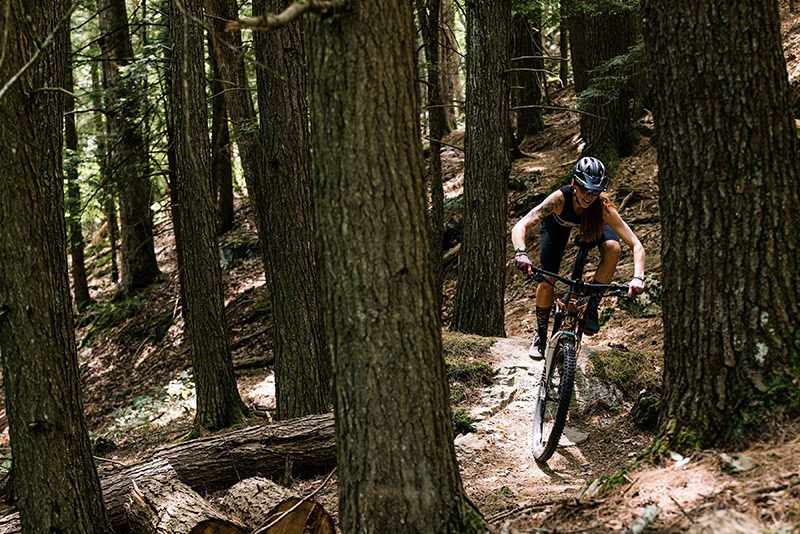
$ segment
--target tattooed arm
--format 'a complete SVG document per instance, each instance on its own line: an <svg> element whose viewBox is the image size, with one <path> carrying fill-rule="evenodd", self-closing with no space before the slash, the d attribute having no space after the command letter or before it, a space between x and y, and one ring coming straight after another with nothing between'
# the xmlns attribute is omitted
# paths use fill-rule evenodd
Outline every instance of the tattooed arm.
<svg viewBox="0 0 800 534"><path fill-rule="evenodd" d="M525 241L526 235L531 226L539 224L548 216L554 213L560 214L564 205L564 195L559 189L551 194L540 204L534 208L519 221L515 225L512 230L512 241L516 250L526 248Z"/></svg>

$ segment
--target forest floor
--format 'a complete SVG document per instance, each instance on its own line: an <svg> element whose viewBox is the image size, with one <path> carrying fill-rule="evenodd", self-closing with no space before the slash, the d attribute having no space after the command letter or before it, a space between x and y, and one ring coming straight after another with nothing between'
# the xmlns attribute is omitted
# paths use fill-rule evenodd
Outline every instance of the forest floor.
<svg viewBox="0 0 800 534"><path fill-rule="evenodd" d="M639 299L634 307L610 298L601 306L603 325L599 334L583 341L575 397L564 441L546 467L535 464L530 453L531 398L542 367L526 355L534 325L533 286L514 271L510 240L506 295L506 338L488 339L444 333L454 409L460 414L456 450L466 491L488 519L493 532L800 532L800 428L794 426L745 451L705 451L683 455L681 450L652 462L642 458L653 440L651 412L646 402L658 396L664 332L658 307L661 245L656 154L649 138L643 137L633 155L621 161L610 190L620 212L647 250L648 299ZM194 413L194 388L180 314L174 241L168 219L162 216L156 240L162 278L156 285L133 297L118 298L110 278L110 250L100 234L87 251L91 293L96 304L77 317L77 339L85 409L100 473L148 459L156 447L180 438L189 431ZM245 402L262 413L274 409L269 298L250 209L244 202L238 208L234 229L219 239L224 268L226 310L240 392ZM530 156L513 162L508 227L564 182L581 149L577 114L561 111L547 111L544 130L521 145ZM463 152L446 146L443 153L449 235L457 235L463 172ZM800 30L797 16L785 15L783 28L790 78L800 78ZM444 320L448 322L455 294L457 262L452 261L446 271ZM0 462L7 467L10 457L5 409L0 400ZM336 518L335 478L314 496ZM633 273L631 253L624 247L615 281L625 283ZM303 495L317 489L324 477L294 481L296 491ZM554 106L574 106L572 90L552 92ZM482 376L460 376L457 369L483 363ZM463 146L463 132L455 132L447 140L450 145ZM532 258L538 258L538 238L528 240ZM562 265L571 265L573 252L569 252Z"/></svg>

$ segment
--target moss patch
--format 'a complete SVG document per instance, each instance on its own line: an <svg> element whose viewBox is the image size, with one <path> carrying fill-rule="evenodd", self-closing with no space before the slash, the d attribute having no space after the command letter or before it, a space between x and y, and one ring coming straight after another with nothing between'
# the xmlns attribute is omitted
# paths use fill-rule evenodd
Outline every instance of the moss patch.
<svg viewBox="0 0 800 534"><path fill-rule="evenodd" d="M452 415L452 419L455 435L473 433L476 429L474 424L478 421L471 416L467 410L463 408L460 408L453 411Z"/></svg>

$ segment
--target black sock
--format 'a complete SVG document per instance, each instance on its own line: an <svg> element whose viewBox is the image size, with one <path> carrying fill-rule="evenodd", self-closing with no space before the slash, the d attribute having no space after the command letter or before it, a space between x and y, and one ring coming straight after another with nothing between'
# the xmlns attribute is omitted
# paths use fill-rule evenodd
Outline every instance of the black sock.
<svg viewBox="0 0 800 534"><path fill-rule="evenodd" d="M537 332L540 338L545 339L547 336L547 331L551 309L551 307L542 307L536 306L536 314Z"/></svg>

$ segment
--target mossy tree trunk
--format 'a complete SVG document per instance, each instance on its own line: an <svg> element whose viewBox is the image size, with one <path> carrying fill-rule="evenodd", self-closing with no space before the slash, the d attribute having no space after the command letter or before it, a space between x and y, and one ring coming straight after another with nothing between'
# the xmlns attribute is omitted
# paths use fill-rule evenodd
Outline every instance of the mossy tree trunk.
<svg viewBox="0 0 800 534"><path fill-rule="evenodd" d="M452 328L459 331L481 335L504 336L504 324L504 296L507 250L507 185L510 169L509 85L508 80L509 55L511 36L511 0L476 0L467 3L467 119L465 143L464 212L463 238L459 261L459 275Z"/></svg>
<svg viewBox="0 0 800 534"><path fill-rule="evenodd" d="M659 171L660 203L663 225L663 300L665 339L664 396L660 419L661 432L672 446L714 446L761 437L769 421L797 411L800 370L800 285L796 276L800 269L800 250L796 231L800 213L800 168L796 165L797 139L789 105L789 87L782 49L778 5L774 0L746 0L735 2L644 0L646 42L653 80Z"/></svg>
<svg viewBox="0 0 800 534"><path fill-rule="evenodd" d="M176 155L177 208L180 232L177 242L186 328L191 347L193 369L197 392L197 411L194 424L195 432L226 427L240 421L246 410L239 395L231 357L224 307L222 279L215 225L216 213L212 192L203 49L202 4L173 0L171 16L172 54L172 112Z"/></svg>
<svg viewBox="0 0 800 534"><path fill-rule="evenodd" d="M455 457L433 277L430 231L426 209L421 146L416 116L413 10L410 2L352 0L347 12L309 22L308 33L316 203L326 324L336 377L336 421L340 525L343 532L484 532L483 521L464 495Z"/></svg>
<svg viewBox="0 0 800 534"><path fill-rule="evenodd" d="M64 87L68 50L69 4L67 0L9 0L0 12L0 28L4 28L3 59L0 63L0 80L11 82L0 101L0 220L0 349L3 365L3 383L13 459L14 493L25 533L75 532L110 532L83 414L67 266L62 164L64 93L42 89ZM26 65L37 54L36 62Z"/></svg>

